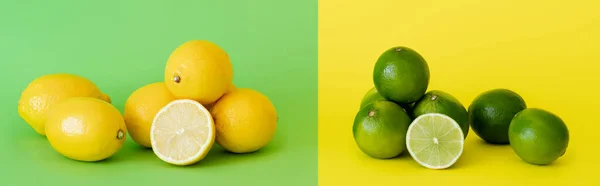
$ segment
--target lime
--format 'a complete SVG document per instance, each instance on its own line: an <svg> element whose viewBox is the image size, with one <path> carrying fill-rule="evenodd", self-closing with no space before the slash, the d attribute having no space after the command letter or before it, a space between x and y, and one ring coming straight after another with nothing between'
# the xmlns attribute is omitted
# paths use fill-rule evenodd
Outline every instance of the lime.
<svg viewBox="0 0 600 186"><path fill-rule="evenodd" d="M382 100L387 101L389 101L380 94L379 93L375 87L373 87L365 94L361 102L360 108L362 108L367 105L373 102ZM409 115L410 117L412 112L412 107L414 103L409 103L411 104L399 104Z"/></svg>
<svg viewBox="0 0 600 186"><path fill-rule="evenodd" d="M464 136L461 128L458 123L448 116L443 114L435 113L427 113L419 116L413 121L407 131L406 138L406 147L413 159L426 168L435 169L444 169L450 167L458 160L462 153L464 142Z"/></svg>
<svg viewBox="0 0 600 186"><path fill-rule="evenodd" d="M455 97L448 93L438 90L431 90L424 95L420 100L415 103L412 115L414 119L421 115L429 113L438 113L446 115L450 117L458 123L461 128L465 138L468 134L469 128L468 118L468 114L467 110Z"/></svg>
<svg viewBox="0 0 600 186"><path fill-rule="evenodd" d="M373 87L364 95L360 105L360 108L362 108L367 105L373 102L383 100L387 100L382 96L381 96L375 87Z"/></svg>
<svg viewBox="0 0 600 186"><path fill-rule="evenodd" d="M526 108L526 102L516 93L507 89L494 89L482 93L476 97L469 107L468 111L469 121L474 132L481 138L488 143L493 144L509 144L508 131L510 123L515 114Z"/></svg>
<svg viewBox="0 0 600 186"><path fill-rule="evenodd" d="M383 159L392 158L401 154L405 149L405 139L406 131L411 121L410 117L403 109L403 108L392 102L388 101L375 101L359 110L355 118L353 126L353 136L356 143L362 152L374 158Z"/></svg>
<svg viewBox="0 0 600 186"><path fill-rule="evenodd" d="M551 164L565 153L569 142L569 131L563 120L556 115L548 111L536 108L528 108L516 114L511 122L508 133L511 146L517 155L523 160L529 163L539 165L544 165Z"/></svg>
<svg viewBox="0 0 600 186"><path fill-rule="evenodd" d="M428 64L422 56L414 50L406 47L399 46L388 49L379 57L375 65L373 73L373 80L376 88L382 96L391 101L401 104L407 104L417 101L426 92L429 83L430 75Z"/></svg>

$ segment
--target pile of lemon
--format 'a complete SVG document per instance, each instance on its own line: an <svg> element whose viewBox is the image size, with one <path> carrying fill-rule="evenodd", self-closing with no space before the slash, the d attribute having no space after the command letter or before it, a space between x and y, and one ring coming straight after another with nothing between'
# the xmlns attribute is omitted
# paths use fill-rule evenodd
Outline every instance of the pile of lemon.
<svg viewBox="0 0 600 186"><path fill-rule="evenodd" d="M256 151L267 145L274 135L278 118L274 105L266 96L256 90L245 88L236 88L233 83L233 68L227 53L216 44L205 40L192 40L182 44L173 51L168 59L164 73L164 81L150 83L134 91L126 101L123 115L112 103L109 96L105 94L92 82L84 77L72 74L50 74L39 77L31 82L22 93L18 105L18 113L36 132L46 136L51 146L59 153L71 159L89 162L93 162L107 159L120 150L129 134L135 143L153 150L154 154L160 159L173 165L188 165L196 163L205 157L215 142L226 150L235 153L248 153Z"/></svg>

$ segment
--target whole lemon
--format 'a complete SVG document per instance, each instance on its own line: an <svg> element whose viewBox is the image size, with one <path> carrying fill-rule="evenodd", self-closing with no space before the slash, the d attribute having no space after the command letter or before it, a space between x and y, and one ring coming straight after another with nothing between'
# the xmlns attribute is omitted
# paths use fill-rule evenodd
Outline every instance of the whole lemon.
<svg viewBox="0 0 600 186"><path fill-rule="evenodd" d="M182 44L172 52L167 62L164 75L164 80L167 87L177 99L193 99L204 105L212 103L222 96L232 82L233 74L233 69L228 54L221 48L212 42L203 40L193 40Z"/></svg>
<svg viewBox="0 0 600 186"><path fill-rule="evenodd" d="M72 74L49 74L37 78L32 81L28 85L23 91L18 102L18 113L36 132L42 135L45 135L45 120L50 109L58 102L67 98L76 97L89 97L101 99L110 103L110 97L100 91L98 87L92 82L84 77Z"/></svg>
<svg viewBox="0 0 600 186"><path fill-rule="evenodd" d="M236 89L238 88L236 87L233 83L229 85L224 94L226 94L235 90ZM211 110L214 105L218 100L214 102L209 104L204 104L203 106L209 110Z"/></svg>
<svg viewBox="0 0 600 186"><path fill-rule="evenodd" d="M266 96L259 92L251 89L243 88L239 88L226 94L218 100L211 110L211 113L214 119L216 128L216 143L228 151L236 153L247 153L256 151L268 144L275 134L278 117L274 106Z"/></svg>
<svg viewBox="0 0 600 186"><path fill-rule="evenodd" d="M121 148L126 139L126 126L120 113L114 106L107 102L98 99L86 97L74 97L59 102L52 110L49 114L46 123L46 130L47 137L51 145L56 151L65 156L72 159L82 161L98 161L103 160L111 156Z"/></svg>
<svg viewBox="0 0 600 186"><path fill-rule="evenodd" d="M225 93L228 93L233 91L238 88L232 83L230 84L229 85L226 90Z"/></svg>
<svg viewBox="0 0 600 186"><path fill-rule="evenodd" d="M124 115L124 119L129 133L134 142L145 147L151 148L150 131L154 117L162 107L166 106L171 101L175 100L175 98L166 87L164 82L158 82L146 85L136 90L130 95L125 104Z"/></svg>

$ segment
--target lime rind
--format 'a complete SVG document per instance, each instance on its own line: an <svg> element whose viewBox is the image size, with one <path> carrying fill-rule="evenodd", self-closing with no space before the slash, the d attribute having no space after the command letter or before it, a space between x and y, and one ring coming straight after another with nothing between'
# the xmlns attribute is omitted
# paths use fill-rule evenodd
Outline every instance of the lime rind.
<svg viewBox="0 0 600 186"><path fill-rule="evenodd" d="M423 166L430 169L445 169L453 165L459 158L462 155L464 143L464 135L458 123L448 116L437 113L431 113L419 116L412 122L407 131L406 140L407 149L413 159Z"/></svg>

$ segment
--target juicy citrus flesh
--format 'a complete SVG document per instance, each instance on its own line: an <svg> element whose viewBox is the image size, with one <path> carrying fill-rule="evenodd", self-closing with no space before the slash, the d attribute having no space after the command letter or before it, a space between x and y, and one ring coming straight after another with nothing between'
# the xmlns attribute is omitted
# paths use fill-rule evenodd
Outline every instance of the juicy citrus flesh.
<svg viewBox="0 0 600 186"><path fill-rule="evenodd" d="M151 138L152 148L155 154L162 160L168 163L176 165L188 165L193 164L203 159L212 147L215 136L215 130L213 120L208 110L196 101L187 99L180 99L171 102L161 109L157 114L153 121L150 134Z"/></svg>
<svg viewBox="0 0 600 186"><path fill-rule="evenodd" d="M424 114L416 118L411 124L407 132L406 141L407 148L412 157L421 165L427 168L434 169L444 169L453 165L459 158L463 152L464 140L464 136L458 123L451 118L445 115L437 113L430 113L428 114Z"/></svg>
<svg viewBox="0 0 600 186"><path fill-rule="evenodd" d="M123 119L120 113L115 107L108 103L98 99L86 97L75 97L66 99L58 103L49 114L46 123L45 131L49 142L54 149L61 154L71 159L82 161L100 161L108 158L121 149L126 139L127 130Z"/></svg>
<svg viewBox="0 0 600 186"><path fill-rule="evenodd" d="M110 97L100 91L98 87L92 82L84 77L72 74L50 74L41 76L31 81L21 94L18 104L18 113L36 132L42 135L45 135L45 123L48 113L55 104L65 99L75 97L91 97L100 99L105 101L110 102Z"/></svg>
<svg viewBox="0 0 600 186"><path fill-rule="evenodd" d="M428 87L430 77L430 73L428 65L424 58L414 50L409 48L400 46L391 48L382 53L376 62L373 72L373 82L379 93L388 100L401 104L408 104L417 101L426 91Z"/></svg>
<svg viewBox="0 0 600 186"><path fill-rule="evenodd" d="M238 88L231 92L226 94L215 103L211 110L215 123L217 135L215 142L228 151L235 153L250 153L258 150L264 147L271 141L275 134L277 126L278 116L275 108L272 102L264 95L258 91L246 88Z"/></svg>
<svg viewBox="0 0 600 186"><path fill-rule="evenodd" d="M446 92L439 90L431 90L425 94L422 98L417 101L413 107L412 117L416 118L421 115L428 113L438 113L446 115L452 118L459 124L466 139L469 129L468 113L466 108L460 103L460 101L450 94Z"/></svg>
<svg viewBox="0 0 600 186"><path fill-rule="evenodd" d="M509 144L508 132L511 120L516 114L526 108L527 108L526 104L523 98L514 91L506 89L493 89L482 93L475 98L468 109L469 121L474 132L481 138L488 143L493 144Z"/></svg>
<svg viewBox="0 0 600 186"><path fill-rule="evenodd" d="M408 114L398 105L389 101L376 101L364 107L356 114L353 126L353 136L357 145L362 152L374 158L383 159L393 158L401 154L405 151L405 135L411 120Z"/></svg>
<svg viewBox="0 0 600 186"><path fill-rule="evenodd" d="M547 165L552 163L565 154L569 141L569 131L563 120L555 114L545 110L537 108L528 108L518 113L513 119L510 125L509 132L509 138L512 149L522 160L531 164L540 165Z"/></svg>
<svg viewBox="0 0 600 186"><path fill-rule="evenodd" d="M144 86L134 91L128 98L125 104L124 115L125 122L129 133L134 142L145 147L151 147L150 132L153 120L159 110L175 99L175 98L166 87L165 82L156 82Z"/></svg>
<svg viewBox="0 0 600 186"><path fill-rule="evenodd" d="M176 98L181 99L190 99L195 100L204 105L210 104L214 102L223 95L232 83L233 75L233 69L228 55L224 50L214 43L204 40L192 40L182 44L171 53L166 65L164 75L164 81L169 89Z"/></svg>

